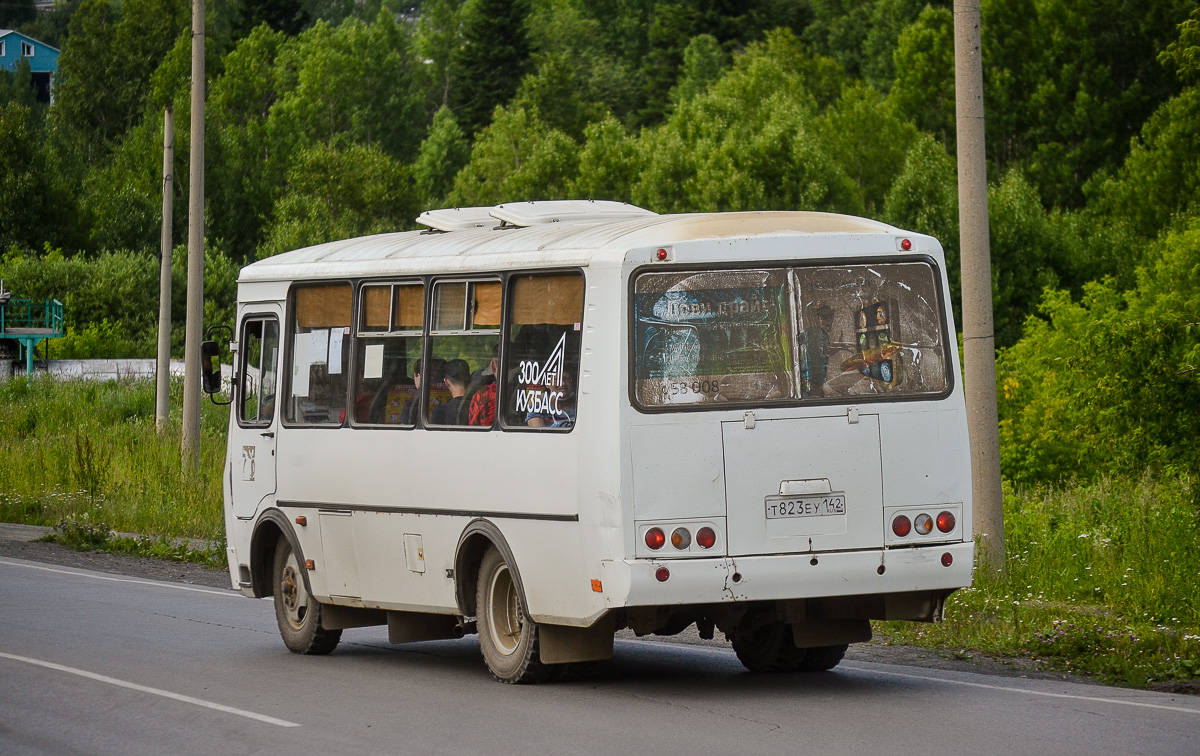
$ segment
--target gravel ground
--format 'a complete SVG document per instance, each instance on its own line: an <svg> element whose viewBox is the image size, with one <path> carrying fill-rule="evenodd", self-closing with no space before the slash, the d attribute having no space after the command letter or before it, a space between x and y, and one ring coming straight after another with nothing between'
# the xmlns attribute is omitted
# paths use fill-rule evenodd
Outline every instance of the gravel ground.
<svg viewBox="0 0 1200 756"><path fill-rule="evenodd" d="M191 564L101 552L81 552L53 543L45 543L35 540L51 532L51 528L0 523L0 556L149 579L185 583L232 590L228 573ZM934 651L909 646L891 645L876 640L852 645L846 656L848 660L972 672L999 676L1070 680L1076 683L1099 684L1089 678L1039 670L1033 660L1021 658L997 658L972 652ZM653 640L703 645L729 646L719 635L712 640L701 640L693 626L675 636L666 637L650 636ZM1200 685L1189 684L1154 686L1158 691L1200 694ZM618 632L618 637L634 637L630 630Z"/></svg>

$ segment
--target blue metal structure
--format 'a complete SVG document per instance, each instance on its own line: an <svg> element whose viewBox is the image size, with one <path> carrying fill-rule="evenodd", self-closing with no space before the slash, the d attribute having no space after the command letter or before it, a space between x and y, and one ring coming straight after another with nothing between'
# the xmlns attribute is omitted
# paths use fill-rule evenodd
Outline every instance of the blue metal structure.
<svg viewBox="0 0 1200 756"><path fill-rule="evenodd" d="M31 374L33 369L33 356L35 347L45 339L62 337L64 333L63 304L55 299L48 299L41 303L26 299L7 299L7 301L0 300L0 339L11 339L17 342L26 362L26 375Z"/></svg>

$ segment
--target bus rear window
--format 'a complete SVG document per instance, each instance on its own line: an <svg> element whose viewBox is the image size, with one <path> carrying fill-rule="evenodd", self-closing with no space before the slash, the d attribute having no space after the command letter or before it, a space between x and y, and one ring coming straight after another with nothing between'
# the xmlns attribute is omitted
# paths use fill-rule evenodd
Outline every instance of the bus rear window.
<svg viewBox="0 0 1200 756"><path fill-rule="evenodd" d="M646 406L732 401L763 401L795 398L791 326L788 297L788 277L785 269L642 274L634 284L636 400Z"/></svg>
<svg viewBox="0 0 1200 756"><path fill-rule="evenodd" d="M948 390L949 383L939 283L933 267L924 261L867 265L813 266L775 269L642 274L634 286L635 400L643 407L729 402L768 403L860 397L938 395Z"/></svg>

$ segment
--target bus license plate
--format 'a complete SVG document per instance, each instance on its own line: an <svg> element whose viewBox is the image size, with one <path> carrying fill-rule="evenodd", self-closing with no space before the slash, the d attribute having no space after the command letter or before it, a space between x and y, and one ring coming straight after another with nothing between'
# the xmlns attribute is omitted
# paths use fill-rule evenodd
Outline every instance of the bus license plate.
<svg viewBox="0 0 1200 756"><path fill-rule="evenodd" d="M772 496L765 498L766 519L773 519L841 515L845 515L845 493L838 492L826 494L787 496Z"/></svg>

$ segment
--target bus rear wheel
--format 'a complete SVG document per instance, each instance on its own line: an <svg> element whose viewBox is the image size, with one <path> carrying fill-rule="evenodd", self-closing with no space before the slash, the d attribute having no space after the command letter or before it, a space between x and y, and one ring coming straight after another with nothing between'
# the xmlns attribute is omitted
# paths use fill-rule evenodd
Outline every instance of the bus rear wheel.
<svg viewBox="0 0 1200 756"><path fill-rule="evenodd" d="M842 660L848 648L847 644L834 645L810 648L802 650L804 654L798 665L799 670L808 672L827 671L837 666Z"/></svg>
<svg viewBox="0 0 1200 756"><path fill-rule="evenodd" d="M538 625L525 616L519 588L508 564L497 549L489 547L481 563L476 595L477 625L483 657L492 675L499 681L512 684L540 682L549 678L551 669L540 662Z"/></svg>
<svg viewBox="0 0 1200 756"><path fill-rule="evenodd" d="M782 622L772 621L748 632L739 632L730 636L731 643L740 662L751 672L782 672L791 671L800 667L805 657L805 650L796 648L790 626Z"/></svg>
<svg viewBox="0 0 1200 756"><path fill-rule="evenodd" d="M342 630L326 630L321 627L321 606L308 592L299 560L286 537L281 537L276 547L273 571L274 604L277 621L282 637L288 649L295 653L319 655L329 653L338 645Z"/></svg>

